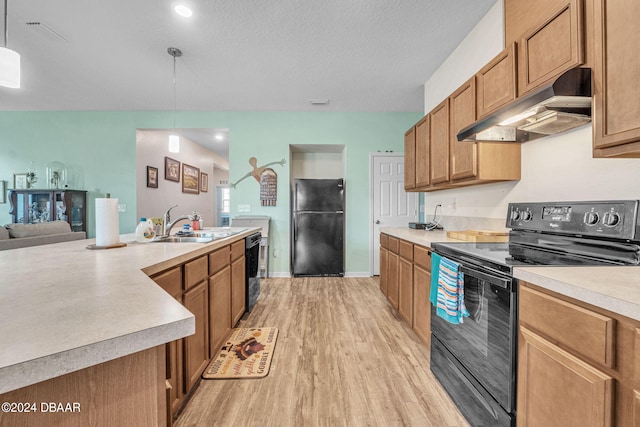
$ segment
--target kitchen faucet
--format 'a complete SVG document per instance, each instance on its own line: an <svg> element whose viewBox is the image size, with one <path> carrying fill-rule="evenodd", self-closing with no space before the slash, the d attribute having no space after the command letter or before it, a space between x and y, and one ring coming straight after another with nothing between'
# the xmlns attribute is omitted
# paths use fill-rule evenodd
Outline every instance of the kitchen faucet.
<svg viewBox="0 0 640 427"><path fill-rule="evenodd" d="M168 237L173 226L178 222L184 220L188 220L191 218L187 215L183 215L177 218L171 223L170 211L179 205L175 205L171 207L164 213L163 218L162 237Z"/></svg>

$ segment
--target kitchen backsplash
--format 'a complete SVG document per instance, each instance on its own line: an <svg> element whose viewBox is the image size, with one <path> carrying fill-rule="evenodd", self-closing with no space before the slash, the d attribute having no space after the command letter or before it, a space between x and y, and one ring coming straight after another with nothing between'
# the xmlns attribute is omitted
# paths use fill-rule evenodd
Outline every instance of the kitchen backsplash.
<svg viewBox="0 0 640 427"><path fill-rule="evenodd" d="M449 216L442 216L440 223L445 231L452 231L473 229L492 230L505 230L506 219L502 218L491 218L471 217Z"/></svg>

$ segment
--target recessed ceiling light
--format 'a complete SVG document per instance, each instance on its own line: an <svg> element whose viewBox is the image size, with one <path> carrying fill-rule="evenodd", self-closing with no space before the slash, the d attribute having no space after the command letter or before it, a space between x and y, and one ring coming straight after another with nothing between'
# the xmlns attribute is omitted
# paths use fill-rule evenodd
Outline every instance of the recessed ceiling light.
<svg viewBox="0 0 640 427"><path fill-rule="evenodd" d="M193 14L192 10L188 7L182 4L179 4L174 7L174 11L179 15L185 17L191 17Z"/></svg>
<svg viewBox="0 0 640 427"><path fill-rule="evenodd" d="M329 103L329 99L309 99L308 102L313 105L324 105Z"/></svg>
<svg viewBox="0 0 640 427"><path fill-rule="evenodd" d="M224 135L220 134L216 134L215 137L216 140L218 141L222 141L224 139Z"/></svg>

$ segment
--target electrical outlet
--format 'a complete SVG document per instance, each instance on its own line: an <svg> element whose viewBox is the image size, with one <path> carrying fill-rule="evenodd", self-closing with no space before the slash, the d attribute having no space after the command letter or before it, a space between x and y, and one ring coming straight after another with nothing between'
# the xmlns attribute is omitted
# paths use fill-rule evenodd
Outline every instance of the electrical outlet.
<svg viewBox="0 0 640 427"><path fill-rule="evenodd" d="M273 257L276 258L278 257L278 253L277 249L274 248L273 251Z"/></svg>
<svg viewBox="0 0 640 427"><path fill-rule="evenodd" d="M118 206L118 211L121 212L126 212L126 204L122 203L119 203Z"/></svg>

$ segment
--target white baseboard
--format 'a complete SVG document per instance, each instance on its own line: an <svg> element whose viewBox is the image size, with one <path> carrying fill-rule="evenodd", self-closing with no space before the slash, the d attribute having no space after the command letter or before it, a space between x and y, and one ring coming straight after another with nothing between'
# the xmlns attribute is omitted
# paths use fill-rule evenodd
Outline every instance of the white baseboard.
<svg viewBox="0 0 640 427"><path fill-rule="evenodd" d="M368 272L346 272L345 275L345 277L371 277L371 274Z"/></svg>
<svg viewBox="0 0 640 427"><path fill-rule="evenodd" d="M269 272L269 277L278 278L289 278L291 277L291 273L289 272Z"/></svg>

